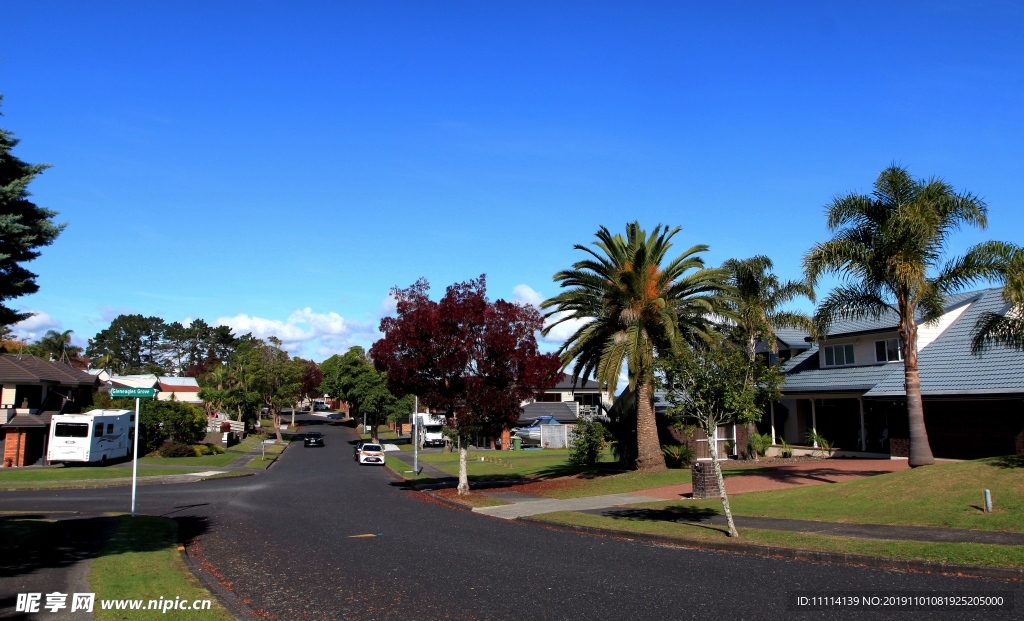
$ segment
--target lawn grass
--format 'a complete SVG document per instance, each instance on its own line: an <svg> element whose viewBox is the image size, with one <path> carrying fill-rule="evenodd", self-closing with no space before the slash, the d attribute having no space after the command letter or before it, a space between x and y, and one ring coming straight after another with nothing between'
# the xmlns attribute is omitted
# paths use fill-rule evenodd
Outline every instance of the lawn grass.
<svg viewBox="0 0 1024 621"><path fill-rule="evenodd" d="M245 465L246 468L257 469L265 469L269 467L285 449L286 444L267 444L265 447L265 452L258 455Z"/></svg>
<svg viewBox="0 0 1024 621"><path fill-rule="evenodd" d="M564 476L595 470L595 468L581 466L568 462L568 449L544 449L546 450L504 451L469 451L467 458L467 473L470 481L512 480ZM430 453L421 455L420 459L454 476L458 476L459 462L459 453L455 451L450 453ZM616 467L609 452L603 456L596 469Z"/></svg>
<svg viewBox="0 0 1024 621"><path fill-rule="evenodd" d="M187 457L165 458L155 454L140 458L139 463L144 464L185 466L204 467L223 467L235 461L259 445L260 440L259 436L253 434L248 436L242 441L228 448L221 454Z"/></svg>
<svg viewBox="0 0 1024 621"><path fill-rule="evenodd" d="M92 562L89 571L89 583L98 598L92 616L98 621L153 619L219 621L232 621L232 617L209 592L204 589L186 567L177 549L177 523L172 519L143 516L131 517L123 516L120 524L105 548L103 554ZM101 610L99 599L158 599L162 597L172 599L179 597L184 600L212 600L212 609L195 611L170 610L165 613L154 610Z"/></svg>
<svg viewBox="0 0 1024 621"><path fill-rule="evenodd" d="M132 477L130 464L128 467L71 467L49 468L8 468L0 470L0 489L8 484L58 482L84 480L99 480L117 478ZM158 476L191 473L194 469L147 469L139 468L138 477Z"/></svg>
<svg viewBox="0 0 1024 621"><path fill-rule="evenodd" d="M646 489L691 483L692 478L690 469L670 469L662 472L646 473L636 471L603 473L599 472L587 472L571 480L544 482L529 485L524 491L546 497L563 499L612 494L638 492Z"/></svg>
<svg viewBox="0 0 1024 621"><path fill-rule="evenodd" d="M394 456L385 455L385 466L400 477L417 485L423 485L433 484L438 481L431 477L422 474L414 475L411 470L413 467Z"/></svg>
<svg viewBox="0 0 1024 621"><path fill-rule="evenodd" d="M917 525L1024 532L1024 455L936 465L874 476L840 483L734 495L730 499L731 508L737 515L743 515L854 523ZM995 512L986 515L983 510L983 489L991 489ZM703 506L721 510L717 500L692 502L690 506Z"/></svg>
<svg viewBox="0 0 1024 621"><path fill-rule="evenodd" d="M739 542L777 546L795 549L866 555L894 559L910 559L972 565L1015 568L1024 567L1024 547L1018 546L963 543L935 543L834 537L808 533L741 528ZM668 521L618 518L575 512L559 512L537 516L533 518L559 524L568 524L677 538L684 542L734 542L724 529L715 526L687 524Z"/></svg>

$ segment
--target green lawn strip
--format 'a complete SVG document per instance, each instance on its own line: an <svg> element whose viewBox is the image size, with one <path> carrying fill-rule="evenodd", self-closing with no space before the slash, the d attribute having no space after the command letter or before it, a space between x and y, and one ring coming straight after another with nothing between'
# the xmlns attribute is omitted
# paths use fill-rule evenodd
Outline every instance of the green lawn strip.
<svg viewBox="0 0 1024 621"><path fill-rule="evenodd" d="M815 534L740 528L739 542L767 545L796 549L864 555L896 559L912 559L959 564L1016 568L1024 567L1024 547L967 543L935 543L889 540L876 540L827 536ZM672 537L691 542L734 542L722 528L665 521L615 518L576 512L558 512L537 516L533 519L556 523Z"/></svg>
<svg viewBox="0 0 1024 621"><path fill-rule="evenodd" d="M412 466L394 456L389 456L385 455L385 465L395 473L404 479L418 485L423 485L436 483L436 479L422 474L416 475L412 474Z"/></svg>
<svg viewBox="0 0 1024 621"><path fill-rule="evenodd" d="M283 443L281 444L267 444L262 452L258 454L249 462L245 466L246 468L257 469L266 469L271 465L284 450L287 445Z"/></svg>
<svg viewBox="0 0 1024 621"><path fill-rule="evenodd" d="M644 473L635 471L622 473L610 473L590 472L557 487L543 488L531 492L545 497L564 499L622 493L641 492L646 489L691 483L692 478L690 469L670 469L662 472Z"/></svg>
<svg viewBox="0 0 1024 621"><path fill-rule="evenodd" d="M471 451L467 457L467 473L471 481L509 480L552 477L572 475L592 470L591 468L576 465L568 462L568 450L544 450L542 451ZM432 453L421 455L422 460L452 475L457 475L459 468L459 456L457 452L451 453ZM614 463L606 462L606 467L614 467Z"/></svg>
<svg viewBox="0 0 1024 621"><path fill-rule="evenodd" d="M177 549L177 523L172 519L143 516L131 517L125 516L101 555L93 561L89 571L90 588L98 597L93 613L95 621L106 621L128 619L208 620L229 621L233 618L187 569ZM181 598L190 602L197 600L212 600L212 609L194 611L170 610L165 613L155 610L102 610L99 603L100 599L129 599L158 600L161 596L167 599Z"/></svg>
<svg viewBox="0 0 1024 621"><path fill-rule="evenodd" d="M1024 457L996 458L930 466L838 483L764 492L737 494L730 497L731 509L739 515L855 523L917 525L1024 532ZM991 489L995 511L989 515L982 511L984 489ZM718 501L704 501L709 507Z"/></svg>
<svg viewBox="0 0 1024 621"><path fill-rule="evenodd" d="M98 480L114 478L130 478L132 474L131 467L111 467L91 467L33 468L17 469L11 468L0 470L0 487L10 483L57 482L76 480ZM141 469L137 472L139 477L159 476L192 473L193 469Z"/></svg>

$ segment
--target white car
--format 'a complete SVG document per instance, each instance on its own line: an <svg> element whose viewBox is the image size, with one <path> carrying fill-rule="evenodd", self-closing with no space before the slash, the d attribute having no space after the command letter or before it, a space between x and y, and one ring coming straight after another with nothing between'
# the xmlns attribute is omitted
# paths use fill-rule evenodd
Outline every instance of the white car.
<svg viewBox="0 0 1024 621"><path fill-rule="evenodd" d="M357 461L360 465L365 464L379 465L383 466L385 462L384 448L379 444L365 443L359 448Z"/></svg>

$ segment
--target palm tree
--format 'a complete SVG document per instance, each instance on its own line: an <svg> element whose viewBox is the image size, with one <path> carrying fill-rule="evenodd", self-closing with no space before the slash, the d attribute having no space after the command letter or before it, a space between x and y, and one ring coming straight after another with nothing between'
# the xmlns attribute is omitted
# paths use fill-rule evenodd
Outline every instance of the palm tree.
<svg viewBox="0 0 1024 621"><path fill-rule="evenodd" d="M1024 351L1024 248L999 242L989 242L978 247L987 247L989 254L996 257L996 265L997 277L1003 281L1002 298L1009 308L1003 313L986 312L980 316L975 325L975 333L972 343L972 353L979 354L996 345L1000 345Z"/></svg>
<svg viewBox="0 0 1024 621"><path fill-rule="evenodd" d="M733 308L736 325L736 336L741 339L746 349L748 364L753 364L758 341L765 341L774 353L778 351L775 330L779 328L794 328L814 332L813 320L805 314L781 309L783 305L804 296L813 302L815 298L814 290L804 282L788 281L782 284L772 271L773 263L767 256L759 255L746 259L730 259L721 266L729 272L729 283L735 290L734 298L730 304Z"/></svg>
<svg viewBox="0 0 1024 621"><path fill-rule="evenodd" d="M611 233L603 226L596 233L595 250L581 245L573 246L591 257L574 263L573 269L559 272L553 277L565 291L541 304L548 311L544 318L554 320L542 333L547 334L557 325L571 321L584 322L558 350L564 368L574 361L573 381L594 377L601 387L614 395L622 365L626 363L629 386L637 395L637 469L647 471L665 469L665 462L660 447L652 402L655 356L670 354L714 333L713 317L727 312L724 301L726 271L706 268L699 253L707 251L706 245L695 245L664 265L671 239L680 229L658 225L649 236L636 221L626 226L626 236Z"/></svg>
<svg viewBox="0 0 1024 621"><path fill-rule="evenodd" d="M755 360L758 341L765 341L773 353L778 352L775 330L779 328L790 328L801 329L814 334L814 321L806 314L781 308L786 304L804 296L813 302L815 298L814 290L804 282L794 281L781 282L773 272L773 263L767 256L760 255L745 259L730 259L721 266L729 272L729 283L735 290L734 299L729 303L733 310L735 324L734 337L745 347L747 362L747 383L752 386L755 382ZM748 437L757 431L753 421L747 425ZM752 450L753 459L757 460L757 453Z"/></svg>
<svg viewBox="0 0 1024 621"><path fill-rule="evenodd" d="M81 354L82 348L71 344L71 338L72 330L67 330L63 332L58 332L54 330L48 330L39 340L36 344L39 350L56 360L61 362L70 363L70 358L75 357Z"/></svg>
<svg viewBox="0 0 1024 621"><path fill-rule="evenodd" d="M903 353L910 440L909 464L913 467L934 463L924 421L918 365L917 337L919 317L926 322L935 321L942 314L946 295L991 272L991 260L980 246L944 266L940 264L948 236L963 225L987 227L987 206L983 200L967 192L958 193L942 179L914 180L905 168L893 165L880 172L870 196L853 193L835 198L825 209L833 239L815 245L805 256L803 262L808 284L814 286L822 274L830 273L843 277L845 282L831 291L818 308L816 317L821 335L827 334L827 328L835 319L878 318L891 311L898 316L898 331Z"/></svg>

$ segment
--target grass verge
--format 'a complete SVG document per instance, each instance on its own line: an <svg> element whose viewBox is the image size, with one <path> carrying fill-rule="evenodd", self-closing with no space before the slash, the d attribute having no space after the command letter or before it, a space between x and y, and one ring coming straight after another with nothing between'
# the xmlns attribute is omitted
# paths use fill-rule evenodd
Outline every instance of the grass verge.
<svg viewBox="0 0 1024 621"><path fill-rule="evenodd" d="M267 444L265 448L265 453L258 455L251 460L245 467L253 469L265 469L269 467L285 449L286 444Z"/></svg>
<svg viewBox="0 0 1024 621"><path fill-rule="evenodd" d="M1024 568L1024 547L999 545L964 543L933 543L906 541L876 540L825 536L815 534L755 529L740 529L740 542L807 550L865 555L893 559L909 559L970 565L1013 568ZM609 517L575 512L559 512L537 516L533 519L548 522L672 537L683 543L734 542L723 529L714 526L687 524L672 522Z"/></svg>
<svg viewBox="0 0 1024 621"><path fill-rule="evenodd" d="M7 488L15 488L26 484L43 483L57 483L70 481L91 480L101 481L106 479L131 477L131 467L81 467L6 469L0 470L0 489ZM139 468L138 477L158 476L191 473L194 469L143 469Z"/></svg>
<svg viewBox="0 0 1024 621"><path fill-rule="evenodd" d="M200 620L230 621L234 618L199 583L186 567L177 549L177 523L172 519L144 516L132 517L124 516L101 556L93 561L89 571L89 580L92 591L97 594L97 599L128 599L157 600L161 597L173 599L177 597L190 602L197 600L212 600L212 609L195 611L170 610L165 613L154 610L101 610L98 600L93 614L95 621L111 621L129 619L164 619L178 621Z"/></svg>
<svg viewBox="0 0 1024 621"><path fill-rule="evenodd" d="M423 485L436 483L437 479L421 474L416 475L412 473L412 466L393 456L385 455L385 466L397 475L408 481L418 485Z"/></svg>
<svg viewBox="0 0 1024 621"><path fill-rule="evenodd" d="M207 455L195 457L187 457L165 458L158 455L143 457L138 461L141 464L205 467L223 467L235 461L259 445L260 439L257 435L250 435L245 440L226 449L224 453L213 455Z"/></svg>
<svg viewBox="0 0 1024 621"><path fill-rule="evenodd" d="M741 494L730 497L730 505L735 514L742 515L853 523L918 525L1018 532L1024 532L1024 456L1011 456L929 466L832 484ZM983 492L991 489L995 510L992 514L983 512ZM717 500L694 502L688 506L720 509Z"/></svg>

